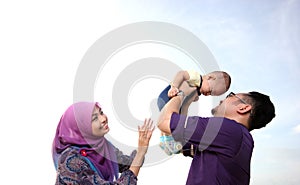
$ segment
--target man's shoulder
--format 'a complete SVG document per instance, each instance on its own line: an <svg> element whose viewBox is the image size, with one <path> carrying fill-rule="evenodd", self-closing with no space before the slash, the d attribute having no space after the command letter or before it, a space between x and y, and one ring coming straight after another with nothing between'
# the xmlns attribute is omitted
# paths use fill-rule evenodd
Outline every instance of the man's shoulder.
<svg viewBox="0 0 300 185"><path fill-rule="evenodd" d="M212 127L219 130L219 132L224 132L225 134L229 134L231 133L237 136L240 135L240 136L245 135L243 134L249 135L250 133L246 127L240 123L237 122L237 121L223 117L212 117L202 118L200 117L198 118L202 120L202 122L207 122L207 125L211 125L208 127Z"/></svg>

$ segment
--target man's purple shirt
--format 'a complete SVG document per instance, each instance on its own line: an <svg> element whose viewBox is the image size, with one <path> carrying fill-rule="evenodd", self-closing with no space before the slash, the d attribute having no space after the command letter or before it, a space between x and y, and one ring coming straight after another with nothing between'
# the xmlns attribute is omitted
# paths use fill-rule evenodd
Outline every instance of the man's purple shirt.
<svg viewBox="0 0 300 185"><path fill-rule="evenodd" d="M228 185L244 185L249 184L250 178L250 164L254 143L252 136L246 127L235 121L226 118L216 117L205 118L196 116L192 117L187 117L179 114L173 113L171 118L170 127L173 136L176 141L179 141L186 146L192 145L198 149L195 153L190 169L187 180L187 185L213 185L217 184Z"/></svg>

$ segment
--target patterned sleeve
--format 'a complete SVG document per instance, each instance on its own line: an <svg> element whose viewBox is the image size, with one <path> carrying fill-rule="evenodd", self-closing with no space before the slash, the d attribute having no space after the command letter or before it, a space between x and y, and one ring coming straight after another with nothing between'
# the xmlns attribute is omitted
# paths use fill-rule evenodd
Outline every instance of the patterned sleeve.
<svg viewBox="0 0 300 185"><path fill-rule="evenodd" d="M124 171L121 175L116 181L112 182L102 179L98 173L92 169L88 160L84 157L80 155L76 149L67 149L60 157L58 163L57 177L56 181L56 185L64 185L68 184L79 185L85 184L94 185L136 185L137 183L137 178L132 171L128 170Z"/></svg>
<svg viewBox="0 0 300 185"><path fill-rule="evenodd" d="M130 156L126 155L123 154L118 148L114 147L115 152L117 157L119 168L119 172L121 173L129 169L134 158L137 152L136 150L133 151Z"/></svg>

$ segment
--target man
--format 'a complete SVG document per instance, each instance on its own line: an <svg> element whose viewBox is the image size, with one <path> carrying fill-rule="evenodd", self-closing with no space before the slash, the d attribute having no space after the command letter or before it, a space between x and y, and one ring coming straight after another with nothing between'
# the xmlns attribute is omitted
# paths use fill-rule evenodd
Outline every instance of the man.
<svg viewBox="0 0 300 185"><path fill-rule="evenodd" d="M231 93L224 100L220 101L219 105L212 109L212 113L214 117L207 118L195 116L191 117L178 114L183 101L186 101L184 93L181 91L167 103L161 113L158 122L158 127L161 131L172 135L176 141L178 141L192 149L191 155L193 159L188 176L186 184L190 185L203 184L211 185L220 184L229 184L240 185L249 184L250 178L250 164L254 143L251 135L249 131L261 128L265 126L275 117L275 109L273 104L267 96L258 92L241 93L237 94ZM189 101L188 106L193 101Z"/></svg>

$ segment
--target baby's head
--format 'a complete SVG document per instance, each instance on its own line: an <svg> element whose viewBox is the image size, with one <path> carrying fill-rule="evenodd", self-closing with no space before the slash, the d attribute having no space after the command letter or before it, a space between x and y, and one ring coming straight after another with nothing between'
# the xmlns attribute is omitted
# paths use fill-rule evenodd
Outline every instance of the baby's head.
<svg viewBox="0 0 300 185"><path fill-rule="evenodd" d="M206 96L210 95L214 96L218 96L223 94L229 89L231 82L231 78L229 74L225 72L221 71L214 71L212 72L207 74L202 77L202 84L200 89L200 93Z"/></svg>

